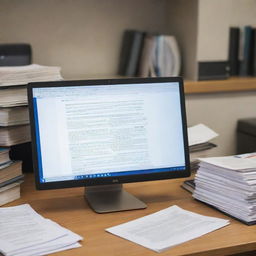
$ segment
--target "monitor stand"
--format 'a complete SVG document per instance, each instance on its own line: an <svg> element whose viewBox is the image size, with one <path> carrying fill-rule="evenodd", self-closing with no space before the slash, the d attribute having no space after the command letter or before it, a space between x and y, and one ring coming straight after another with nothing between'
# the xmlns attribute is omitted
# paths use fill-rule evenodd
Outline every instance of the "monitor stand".
<svg viewBox="0 0 256 256"><path fill-rule="evenodd" d="M119 211L139 209L143 209L147 207L147 205L132 195L127 192L122 188L122 184L117 184L113 185L104 185L88 187L85 188L85 196L89 204L94 211L98 213L103 213Z"/></svg>

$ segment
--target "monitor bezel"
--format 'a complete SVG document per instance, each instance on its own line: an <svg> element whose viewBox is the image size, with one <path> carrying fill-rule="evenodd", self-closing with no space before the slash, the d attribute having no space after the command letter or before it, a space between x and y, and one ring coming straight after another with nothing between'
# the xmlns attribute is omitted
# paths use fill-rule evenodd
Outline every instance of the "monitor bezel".
<svg viewBox="0 0 256 256"><path fill-rule="evenodd" d="M119 184L136 182L171 179L186 177L190 176L190 171L189 152L187 132L187 125L185 105L185 98L183 80L181 77L161 77L159 78L132 78L112 79L72 80L44 82L37 82L29 83L27 87L28 97L28 103L30 119L31 133L33 166L35 178L36 188L42 190L51 189L78 187L89 186L104 185ZM144 174L129 175L123 176L101 177L78 180L70 180L42 183L40 182L38 156L36 140L36 130L34 116L33 91L34 88L59 87L85 86L104 85L132 84L145 83L158 83L161 82L174 82L179 83L181 112L183 128L184 151L185 159L185 170L174 171L172 170L167 172Z"/></svg>

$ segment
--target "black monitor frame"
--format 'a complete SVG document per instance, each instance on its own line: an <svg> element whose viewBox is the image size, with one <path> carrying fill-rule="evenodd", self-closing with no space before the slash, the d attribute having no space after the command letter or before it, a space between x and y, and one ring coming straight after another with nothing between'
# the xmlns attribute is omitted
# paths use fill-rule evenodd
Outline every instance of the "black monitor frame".
<svg viewBox="0 0 256 256"><path fill-rule="evenodd" d="M118 184L136 182L159 180L168 179L187 177L190 176L189 151L187 133L187 127L185 107L185 101L183 81L182 77L165 77L161 78L138 78L116 79L85 80L65 81L43 82L28 83L28 98L31 128L33 159L33 165L36 183L36 188L41 190L50 189L54 189L89 186ZM184 146L185 162L185 170L174 171L158 173L134 175L114 177L102 177L79 180L62 181L54 182L40 183L40 179L38 171L38 160L37 156L38 154L36 142L36 136L34 118L33 93L33 88L60 87L80 86L105 85L128 84L145 83L158 83L160 82L175 82L179 83L180 95L181 113L182 117Z"/></svg>

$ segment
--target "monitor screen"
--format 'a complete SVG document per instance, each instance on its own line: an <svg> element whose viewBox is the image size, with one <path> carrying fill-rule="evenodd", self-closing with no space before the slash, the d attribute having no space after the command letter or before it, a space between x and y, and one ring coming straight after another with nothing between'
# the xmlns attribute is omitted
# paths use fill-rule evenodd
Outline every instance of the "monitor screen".
<svg viewBox="0 0 256 256"><path fill-rule="evenodd" d="M63 188L78 186L94 186L183 177L189 176L189 161L183 85L181 78L142 78L140 79L122 79L98 80L49 82L31 83L28 87L29 105L31 122L34 167L37 189Z"/></svg>

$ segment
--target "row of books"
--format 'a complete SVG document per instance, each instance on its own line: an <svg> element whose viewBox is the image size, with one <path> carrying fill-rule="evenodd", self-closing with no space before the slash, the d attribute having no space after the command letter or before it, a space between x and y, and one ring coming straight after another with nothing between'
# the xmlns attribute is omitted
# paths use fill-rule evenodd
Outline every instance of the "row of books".
<svg viewBox="0 0 256 256"><path fill-rule="evenodd" d="M120 56L119 73L120 75L132 77L143 77L178 76L181 68L181 61L180 52L177 41L175 37L171 35L155 35L147 33L142 31L130 30L123 31L124 32Z"/></svg>
<svg viewBox="0 0 256 256"><path fill-rule="evenodd" d="M230 27L229 32L229 54L230 76L256 76L256 28L248 25L242 28L236 27Z"/></svg>
<svg viewBox="0 0 256 256"><path fill-rule="evenodd" d="M8 66L0 67L0 205L2 205L12 201L20 197L20 184L23 179L23 173L28 166L32 168L32 161L30 139L30 133L29 116L27 102L27 90L26 85L30 82L61 80L60 67L53 67L43 66L35 64L30 65L20 66Z"/></svg>

